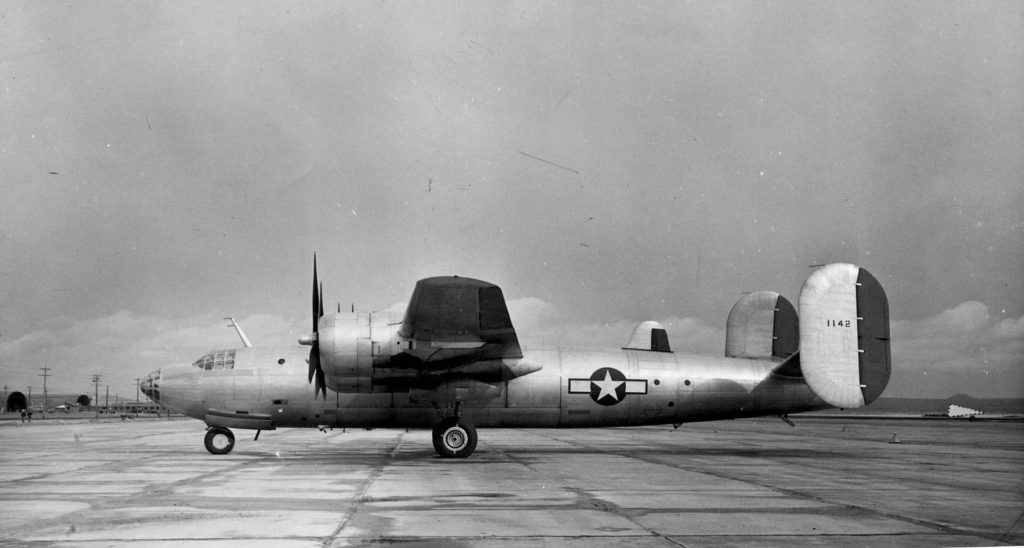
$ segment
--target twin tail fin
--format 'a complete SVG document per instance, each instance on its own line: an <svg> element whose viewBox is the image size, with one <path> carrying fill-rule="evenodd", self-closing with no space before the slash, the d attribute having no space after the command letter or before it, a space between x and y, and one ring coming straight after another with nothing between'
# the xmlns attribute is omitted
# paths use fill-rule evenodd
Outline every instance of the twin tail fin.
<svg viewBox="0 0 1024 548"><path fill-rule="evenodd" d="M859 408L873 401L881 395L889 381L891 370L889 319L887 298L878 280L866 270L852 264L834 263L825 266L814 272L805 282L799 298L799 354L800 368L807 384L816 395L830 405L841 408Z"/></svg>

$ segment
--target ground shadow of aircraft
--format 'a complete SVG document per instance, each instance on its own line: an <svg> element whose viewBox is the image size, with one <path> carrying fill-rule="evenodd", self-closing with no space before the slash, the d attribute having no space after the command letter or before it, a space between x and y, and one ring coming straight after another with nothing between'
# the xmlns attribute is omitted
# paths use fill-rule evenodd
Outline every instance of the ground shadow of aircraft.
<svg viewBox="0 0 1024 548"><path fill-rule="evenodd" d="M872 274L852 264L836 263L820 267L807 278L798 300L799 312L778 293L761 291L743 296L732 309L728 318L725 357L701 357L672 352L665 330L655 322L640 323L625 347L603 350L555 348L525 351L521 348L498 285L457 275L419 280L403 316L373 312L325 314L314 260L311 334L300 339L300 347L254 348L238 328L245 347L208 353L190 365L166 367L147 376L140 386L150 400L207 423L206 446L211 453L226 454L235 446L232 428L262 431L285 427L431 427L434 448L441 457L468 457L477 444L476 427L596 427L672 424L771 415L780 415L832 407L858 408L876 399L887 385L891 369L887 297Z"/></svg>

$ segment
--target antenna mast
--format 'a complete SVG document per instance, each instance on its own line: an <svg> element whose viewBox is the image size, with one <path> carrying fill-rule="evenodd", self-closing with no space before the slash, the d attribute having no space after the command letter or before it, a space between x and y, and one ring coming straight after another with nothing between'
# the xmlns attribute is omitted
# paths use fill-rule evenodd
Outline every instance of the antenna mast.
<svg viewBox="0 0 1024 548"><path fill-rule="evenodd" d="M241 339L245 347L248 348L252 347L251 343L235 320L231 317L227 317L229 318L224 318L230 322L229 327L234 327L237 333Z"/></svg>

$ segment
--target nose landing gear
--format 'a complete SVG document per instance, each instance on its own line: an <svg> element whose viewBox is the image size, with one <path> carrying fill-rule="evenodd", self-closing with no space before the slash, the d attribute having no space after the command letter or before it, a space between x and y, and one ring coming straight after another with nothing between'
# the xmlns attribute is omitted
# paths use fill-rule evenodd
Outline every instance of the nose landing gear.
<svg viewBox="0 0 1024 548"><path fill-rule="evenodd" d="M234 446L235 440L233 433L229 429L222 427L209 427L204 440L205 448L212 454L226 454L230 453Z"/></svg>

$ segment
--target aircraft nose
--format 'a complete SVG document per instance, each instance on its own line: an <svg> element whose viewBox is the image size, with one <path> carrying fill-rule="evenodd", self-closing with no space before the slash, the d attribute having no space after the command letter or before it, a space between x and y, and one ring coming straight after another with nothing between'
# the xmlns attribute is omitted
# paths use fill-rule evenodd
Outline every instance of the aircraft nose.
<svg viewBox="0 0 1024 548"><path fill-rule="evenodd" d="M140 384L140 388L143 393L152 400L156 402L160 400L159 391L159 381L161 373L161 370L156 370L145 377Z"/></svg>

